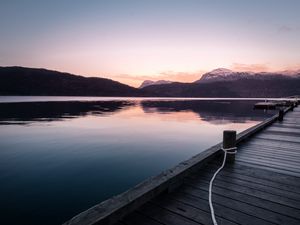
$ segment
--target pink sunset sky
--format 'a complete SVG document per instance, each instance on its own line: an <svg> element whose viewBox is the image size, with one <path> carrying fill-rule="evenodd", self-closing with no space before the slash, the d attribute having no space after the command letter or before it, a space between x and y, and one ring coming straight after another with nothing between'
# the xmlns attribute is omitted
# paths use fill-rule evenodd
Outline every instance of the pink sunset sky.
<svg viewBox="0 0 300 225"><path fill-rule="evenodd" d="M145 79L156 80L162 79L176 81L191 82L200 78L203 73L221 67L239 71L275 71L300 69L300 1L293 0L281 1L266 0L260 1L238 1L234 0L222 1L189 0L185 1L174 0L150 1L126 0L122 1L56 1L47 2L35 1L0 1L0 24L1 28L0 61L0 66L22 66L52 69L87 76L96 76L110 78L137 87Z"/></svg>

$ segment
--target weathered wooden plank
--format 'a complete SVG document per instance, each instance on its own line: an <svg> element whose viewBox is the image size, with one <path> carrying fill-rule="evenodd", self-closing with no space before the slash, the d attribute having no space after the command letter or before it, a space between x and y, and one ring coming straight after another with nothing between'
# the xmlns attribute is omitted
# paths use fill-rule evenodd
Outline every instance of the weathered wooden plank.
<svg viewBox="0 0 300 225"><path fill-rule="evenodd" d="M255 169L255 168L259 168L262 166L266 169L275 169L285 174L289 174L292 176L300 177L300 172L299 168L294 167L287 164L285 167L284 164L280 164L276 162L268 160L262 160L249 158L245 158L237 157L236 163L238 164L240 163L246 165L247 165L247 163Z"/></svg>
<svg viewBox="0 0 300 225"><path fill-rule="evenodd" d="M218 212L216 208L216 213L220 212L220 211L225 209L225 208L234 210L228 216L237 222L241 224L248 224L244 221L249 219L249 224L264 224L290 224L298 225L299 221L298 219L291 218L287 216L282 215L269 210L270 209L265 209L252 205L246 203L239 200L228 197L214 193L213 199L214 205L223 206L222 208L221 206ZM199 190L195 190L187 189L191 191L183 192L185 193L189 192L190 195L196 196L207 201L208 199L208 191ZM194 204L197 204L195 200Z"/></svg>
<svg viewBox="0 0 300 225"><path fill-rule="evenodd" d="M285 167L284 164L280 164L280 163L268 160L264 160L254 159L244 158L238 157L236 161L238 163L249 163L249 165L251 164L255 169L255 165L261 165L266 167L267 168L272 168L282 170L283 173L288 172L289 172L295 176L300 177L300 169L287 164Z"/></svg>
<svg viewBox="0 0 300 225"><path fill-rule="evenodd" d="M162 223L160 223L150 218L140 214L136 212L134 212L130 214L120 221L126 225L162 225Z"/></svg>
<svg viewBox="0 0 300 225"><path fill-rule="evenodd" d="M277 143L282 143L279 145L292 146L298 146L300 143L298 140L294 141L288 140L286 140L282 138L281 139L273 137L274 138L266 137L256 137L256 140L259 140L261 142L274 142L274 144Z"/></svg>
<svg viewBox="0 0 300 225"><path fill-rule="evenodd" d="M175 213L199 223L204 224L212 224L210 212L207 211L200 208L197 208L193 205L186 204L182 202L177 199L171 198L172 194L166 196L152 200L153 204L155 204L163 208ZM233 225L238 224L220 217L217 217L218 221L219 224L228 225ZM205 202L206 204L207 206L207 202Z"/></svg>
<svg viewBox="0 0 300 225"><path fill-rule="evenodd" d="M300 133L300 132L294 131L282 131L270 130L266 130L262 133L264 134L271 135L287 137L299 137Z"/></svg>
<svg viewBox="0 0 300 225"><path fill-rule="evenodd" d="M236 185L240 186L257 190L279 196L283 196L288 199L291 199L292 201L296 200L300 201L300 194L289 191L276 188L277 187L266 186L262 184L256 183L249 181L242 180L237 178L223 175L219 175L215 181L217 183L219 183L225 185ZM202 174L196 178L191 178L190 176L186 179L190 179L193 183L198 183L204 181L202 180L210 181L211 178L213 174L212 172L208 172ZM300 203L299 206L300 208Z"/></svg>
<svg viewBox="0 0 300 225"><path fill-rule="evenodd" d="M294 124L296 125L281 124L275 124L273 125L272 126L272 127L277 128L284 128L298 130L300 129L300 125Z"/></svg>
<svg viewBox="0 0 300 225"><path fill-rule="evenodd" d="M285 122L290 123L296 123L300 122L300 118L299 120L298 118L294 116L292 117L287 117L289 116L285 117Z"/></svg>
<svg viewBox="0 0 300 225"><path fill-rule="evenodd" d="M295 138L300 137L300 132L286 131L278 131L270 130L266 130L264 133L264 134L273 135L285 136L289 137L293 137Z"/></svg>
<svg viewBox="0 0 300 225"><path fill-rule="evenodd" d="M239 146L241 147L238 149L239 154L242 151L259 152L272 153L276 154L276 152L280 153L287 156L289 155L296 156L298 157L300 153L300 149L299 150L295 148L294 149L284 146L281 145L281 146L274 147L265 145L254 145L250 144L250 145ZM300 148L300 144L299 147Z"/></svg>
<svg viewBox="0 0 300 225"><path fill-rule="evenodd" d="M244 147L243 151L244 155L247 154L246 157L258 156L266 159L271 158L269 159L274 159L279 160L283 162L287 162L289 161L300 164L300 154L286 153L282 151L272 151L274 152L269 151L252 149L245 149Z"/></svg>
<svg viewBox="0 0 300 225"><path fill-rule="evenodd" d="M243 152L246 151L257 152L274 153L276 154L277 152L282 154L283 155L287 155L297 156L297 158L300 154L300 149L295 149L287 148L283 146L276 147L272 147L260 145L245 145L241 147L238 150L239 154L242 150Z"/></svg>
<svg viewBox="0 0 300 225"><path fill-rule="evenodd" d="M286 114L285 117L288 118L299 117L299 111L295 110L294 109L292 114Z"/></svg>
<svg viewBox="0 0 300 225"><path fill-rule="evenodd" d="M300 144L296 143L287 142L275 141L266 140L262 139L258 139L254 138L255 139L251 140L251 143L247 143L246 147L247 146L256 146L261 147L259 146L266 147L267 147L271 149L286 149L291 152L299 152L300 146Z"/></svg>
<svg viewBox="0 0 300 225"><path fill-rule="evenodd" d="M288 132L300 134L300 126L299 129L290 127L291 128L281 127L272 126L265 129L267 130L264 131L268 131L283 132Z"/></svg>
<svg viewBox="0 0 300 225"><path fill-rule="evenodd" d="M285 120L282 124L290 126L298 126L299 124L299 123L292 120L288 121Z"/></svg>
<svg viewBox="0 0 300 225"><path fill-rule="evenodd" d="M243 224L248 225L258 224L262 224L266 221L260 219L255 216L249 215L246 213L239 211L241 210L232 209L232 207L225 206L220 204L214 199L214 205L215 213L217 217L218 221L218 223L222 221L222 218L232 222L231 223ZM180 189L178 192L171 195L169 197L177 200L189 205L200 209L206 211L210 214L210 211L207 198L204 197L209 195L207 193L202 197L195 196L189 193L181 192L180 193Z"/></svg>
<svg viewBox="0 0 300 225"><path fill-rule="evenodd" d="M225 187L228 189L238 192L243 193L257 197L263 199L270 201L288 206L293 208L298 209L300 208L300 202L295 200L286 198L285 196L281 196L270 193L260 190L232 183L219 180L215 180L214 185L215 186L221 187ZM204 177L202 177L202 178L198 180L186 178L186 183L195 187L202 187L203 183L204 183L203 180L206 180L208 182L211 180Z"/></svg>
<svg viewBox="0 0 300 225"><path fill-rule="evenodd" d="M271 142L258 141L255 139L252 143L252 141L242 146L239 146L238 151L241 149L246 148L250 148L254 150L259 149L265 149L268 151L275 151L277 150L293 154L293 153L298 154L300 153L300 145L298 144L292 145L294 146L282 144L280 145L273 145L269 143Z"/></svg>
<svg viewBox="0 0 300 225"><path fill-rule="evenodd" d="M276 141L280 141L296 143L300 144L300 138L298 137L287 136L277 135L266 134L262 133L255 137L256 138L272 140Z"/></svg>
<svg viewBox="0 0 300 225"><path fill-rule="evenodd" d="M299 162L300 161L286 158L281 158L274 156L275 157L264 155L259 155L259 153L250 153L247 155L241 155L237 157L240 160L249 160L266 163L266 165L270 165L273 164L278 166L282 166L285 168L293 169L293 168L297 170L298 168L299 170ZM251 159L248 158L250 157ZM284 165L285 164L287 165Z"/></svg>
<svg viewBox="0 0 300 225"><path fill-rule="evenodd" d="M280 173L277 173L271 172L267 170L256 168L255 169L249 166L241 165L237 163L233 163L235 164L227 164L223 170L224 170L230 173L244 174L248 176L255 177L262 179L276 182L280 184L283 184L292 185L296 187L300 188L300 178ZM214 161L209 164L217 165L215 166L220 166L220 164L219 164Z"/></svg>
<svg viewBox="0 0 300 225"><path fill-rule="evenodd" d="M269 167L269 166L257 163L249 162L236 161L235 163L242 166L251 166L256 169L258 169L267 170L271 172L271 171L276 173L280 173L284 175L289 175L296 178L300 178L299 173L297 172L292 171L288 170L284 170L281 168Z"/></svg>
<svg viewBox="0 0 300 225"><path fill-rule="evenodd" d="M154 219L154 220L158 221L163 224L170 225L197 225L202 224L192 220L175 213L172 212L163 208L159 207L156 205L148 203L147 203L137 210L139 212L142 214Z"/></svg>
<svg viewBox="0 0 300 225"><path fill-rule="evenodd" d="M248 155L239 155L237 158L238 161L243 161L248 162L246 161L252 162L263 163L264 165L280 167L294 171L298 171L300 175L300 171L299 163L290 161L285 161L276 159L260 157L254 154L250 154L248 158Z"/></svg>
<svg viewBox="0 0 300 225"><path fill-rule="evenodd" d="M263 199L243 193L237 192L232 190L225 187L221 187L215 186L214 185L213 190L214 195L216 194L237 200L246 203L250 205L259 207L276 213L280 215L283 215L288 216L295 219L300 220L300 211L299 209L295 209L284 205L276 203ZM197 187L192 186L185 186L181 189L178 191L188 194L202 198L206 198L209 183L205 181L204 181L202 185L198 185ZM205 194L203 192L204 190Z"/></svg>
<svg viewBox="0 0 300 225"><path fill-rule="evenodd" d="M252 155L262 157L266 159L271 158L269 159L274 159L279 160L285 162L291 161L292 162L300 164L300 155L290 154L282 152L277 151L272 152L268 151L263 151L247 149L243 149L244 153L247 153L247 157L252 157Z"/></svg>
<svg viewBox="0 0 300 225"><path fill-rule="evenodd" d="M251 182L255 184L261 184L268 187L271 187L279 189L284 190L291 192L300 194L300 188L289 184L284 183L284 184L273 181L268 180L250 176L243 174L229 172L226 170L222 170L219 177L223 176L228 177L229 177L232 179L238 179ZM211 167L215 170L217 170L217 167ZM189 176L192 177L193 175Z"/></svg>

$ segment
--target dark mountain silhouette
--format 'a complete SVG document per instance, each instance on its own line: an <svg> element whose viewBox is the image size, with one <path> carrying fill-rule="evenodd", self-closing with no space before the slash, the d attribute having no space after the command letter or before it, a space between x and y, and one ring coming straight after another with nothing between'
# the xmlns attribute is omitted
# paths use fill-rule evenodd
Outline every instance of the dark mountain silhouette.
<svg viewBox="0 0 300 225"><path fill-rule="evenodd" d="M300 91L300 73L293 74L287 73L261 73L235 72L225 69L218 69L206 74L199 80L193 83L185 83L175 82L167 84L160 84L152 85L139 89L108 79L100 78L90 78L54 71L43 69L36 69L20 67L0 67L0 95L25 95L48 96L105 96L168 97L264 97L282 97L294 95L298 95Z"/></svg>
<svg viewBox="0 0 300 225"><path fill-rule="evenodd" d="M143 92L138 89L129 86L109 79L89 77L91 78L76 75L43 69L38 69L19 67L0 67L0 95L28 95L61 96L142 96Z"/></svg>
<svg viewBox="0 0 300 225"><path fill-rule="evenodd" d="M204 76L204 78L192 83L176 83L148 86L142 89L155 96L174 97L246 97L244 98L253 97L282 97L294 95L298 95L300 92L300 76L289 76L282 74L264 74L246 75L245 73L225 74L220 77L216 76ZM226 75L228 79L224 79Z"/></svg>

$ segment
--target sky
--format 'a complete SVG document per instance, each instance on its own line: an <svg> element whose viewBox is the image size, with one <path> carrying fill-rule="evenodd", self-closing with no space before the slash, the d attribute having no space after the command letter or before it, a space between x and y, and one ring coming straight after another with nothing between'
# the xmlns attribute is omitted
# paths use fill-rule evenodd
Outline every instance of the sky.
<svg viewBox="0 0 300 225"><path fill-rule="evenodd" d="M110 78L134 86L139 86L142 81L146 79L156 80L163 79L175 81L191 82L200 78L202 74L211 70L222 67L239 71L271 71L300 69L300 0L294 0L179 0L65 0L0 0L0 66L20 66L52 69L87 76L94 76Z"/></svg>

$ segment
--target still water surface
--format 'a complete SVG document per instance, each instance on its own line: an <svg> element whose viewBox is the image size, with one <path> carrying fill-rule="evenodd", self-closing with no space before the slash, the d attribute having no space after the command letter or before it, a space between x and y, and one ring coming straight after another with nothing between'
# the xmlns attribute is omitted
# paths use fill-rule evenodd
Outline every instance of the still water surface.
<svg viewBox="0 0 300 225"><path fill-rule="evenodd" d="M253 111L254 101L241 101L225 99L218 100L174 99L112 99L106 98L88 99L67 99L49 102L45 99L30 97L31 101L22 102L22 98L13 97L14 102L7 101L0 103L0 220L6 225L13 225L60 224L76 214L112 196L120 193L149 177L169 168L190 157L221 141L222 131L226 129L234 129L240 132L272 115L276 112Z"/></svg>

